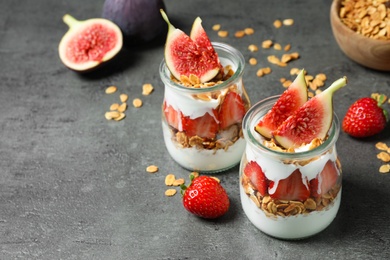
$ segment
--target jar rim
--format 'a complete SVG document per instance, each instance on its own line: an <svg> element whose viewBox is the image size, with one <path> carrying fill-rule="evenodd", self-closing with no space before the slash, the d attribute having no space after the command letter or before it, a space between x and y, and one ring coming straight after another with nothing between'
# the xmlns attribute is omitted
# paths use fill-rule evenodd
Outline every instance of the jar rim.
<svg viewBox="0 0 390 260"><path fill-rule="evenodd" d="M248 111L244 117L242 124L244 136L247 141L253 147L257 150L261 152L270 156L277 156L283 159L293 159L300 160L312 157L316 155L322 154L330 149L334 145L338 138L340 129L340 123L336 113L333 113L332 123L330 128L328 132L328 136L326 140L319 146L307 151L303 151L291 153L281 151L277 151L272 149L265 146L255 137L254 132L254 128L255 124L252 121L257 120L254 122L259 122L260 118L265 115L281 95L276 95L264 99L258 102L251 107Z"/></svg>
<svg viewBox="0 0 390 260"><path fill-rule="evenodd" d="M226 88L236 81L241 79L243 74L245 65L245 61L242 53L235 48L228 44L219 42L211 42L219 57L223 56L220 54L225 53L231 57L235 57L237 61L237 68L233 75L229 78L223 82L219 84L205 88L190 88L172 81L170 77L171 74L169 70L166 65L165 59L163 58L160 64L159 69L160 76L164 84L169 86L179 91L183 91L191 93L201 93L213 91Z"/></svg>

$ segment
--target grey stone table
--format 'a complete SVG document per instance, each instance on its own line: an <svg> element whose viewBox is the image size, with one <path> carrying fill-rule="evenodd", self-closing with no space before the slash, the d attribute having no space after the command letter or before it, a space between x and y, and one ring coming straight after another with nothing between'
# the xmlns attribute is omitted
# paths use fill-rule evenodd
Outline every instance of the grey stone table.
<svg viewBox="0 0 390 260"><path fill-rule="evenodd" d="M231 198L231 207L228 213L218 220L207 221L189 214L182 208L180 194L167 198L165 194L164 178L169 172L186 178L189 173L174 162L166 151L162 137L160 112L164 90L158 74L158 66L163 57L163 39L153 44L135 47L128 46L108 65L88 74L80 74L67 69L58 58L57 45L67 29L61 17L68 12L80 20L100 16L103 0L65 1L38 0L34 1L2 0L0 12L0 253L0 259L390 259L390 176L378 173L381 163L376 157L375 142L382 141L390 145L389 127L380 135L359 141L341 133L337 144L344 171L342 204L336 219L325 231L311 238L299 241L283 241L272 238L257 230L244 215L239 200L238 166L218 175ZM200 16L211 40L229 43L240 50L247 60L255 56L259 63L255 67L247 64L244 80L252 104L268 96L279 94L284 90L279 81L281 77L291 78L289 71L292 67L304 68L312 75L322 72L328 76L327 84L344 75L349 78L349 85L338 92L334 99L335 111L341 119L350 104L357 99L375 92L390 94L390 78L388 73L370 70L351 61L340 51L332 35L329 19L330 1L277 0L273 1L205 1L165 0L166 7L174 24L188 33L196 16ZM292 46L291 51L298 51L301 57L283 68L268 64L266 57L277 51L261 49L256 53L251 53L247 48L249 44L259 44L267 39ZM123 120L119 122L108 121L103 117L112 102L118 101L118 95L108 95L103 91L110 85L117 85L120 93L128 93L130 100L141 97L144 106L137 109L130 105ZM276 29L272 26L274 19L294 18L294 26ZM255 28L255 34L238 39L233 36L234 32L247 27ZM218 23L231 34L226 38L221 38L210 27ZM269 66L274 70L262 79L256 76L257 68ZM142 96L143 83L150 83L156 88L150 96ZM151 164L159 165L159 172L148 174L144 169Z"/></svg>

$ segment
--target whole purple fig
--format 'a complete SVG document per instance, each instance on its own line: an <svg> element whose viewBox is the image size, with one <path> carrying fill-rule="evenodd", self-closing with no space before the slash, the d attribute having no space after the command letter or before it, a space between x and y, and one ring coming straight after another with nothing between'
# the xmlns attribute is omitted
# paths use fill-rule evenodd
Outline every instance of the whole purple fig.
<svg viewBox="0 0 390 260"><path fill-rule="evenodd" d="M163 0L105 0L103 7L102 17L112 21L119 26L122 31L125 41L130 44L139 44L149 42L151 41L161 34L166 29L166 25L160 13L160 9L166 9Z"/></svg>

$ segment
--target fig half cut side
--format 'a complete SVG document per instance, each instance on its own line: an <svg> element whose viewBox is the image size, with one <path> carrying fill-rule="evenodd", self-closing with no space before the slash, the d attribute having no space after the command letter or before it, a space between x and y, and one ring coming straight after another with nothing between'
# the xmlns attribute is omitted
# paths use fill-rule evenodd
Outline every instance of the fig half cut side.
<svg viewBox="0 0 390 260"><path fill-rule="evenodd" d="M115 24L107 19L95 18L82 21L77 20L69 14L63 16L63 21L69 26L69 30L67 32L62 38L59 45L59 56L64 65L73 70L78 71L86 71L96 67L101 64L111 59L121 50L123 43L123 37L120 28Z"/></svg>
<svg viewBox="0 0 390 260"><path fill-rule="evenodd" d="M166 64L171 73L176 79L180 79L182 75L189 77L192 74L198 77L201 83L207 82L215 77L220 70L221 64L217 53L213 47L206 33L201 25L201 19L197 18L194 22L192 29L191 37L189 36L181 30L174 27L170 22L164 10L160 10L163 18L168 23L168 33L165 46L164 55Z"/></svg>

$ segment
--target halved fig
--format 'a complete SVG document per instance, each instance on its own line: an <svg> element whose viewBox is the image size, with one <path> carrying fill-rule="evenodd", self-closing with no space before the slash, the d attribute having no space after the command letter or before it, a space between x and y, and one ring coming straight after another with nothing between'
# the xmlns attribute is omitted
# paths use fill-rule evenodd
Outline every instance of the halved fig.
<svg viewBox="0 0 390 260"><path fill-rule="evenodd" d="M308 100L307 86L304 74L306 72L302 69L293 82L282 94L276 102L271 109L260 121L255 128L256 132L267 138L272 138L272 131L276 130L284 121L300 107Z"/></svg>
<svg viewBox="0 0 390 260"><path fill-rule="evenodd" d="M287 149L291 147L294 148L298 147L304 144L310 143L313 139L318 138L324 140L331 126L333 118L333 96L334 92L345 86L348 78L344 77L334 82L331 86L321 93L317 95L308 101L283 122L272 134L276 141L282 146Z"/></svg>
<svg viewBox="0 0 390 260"><path fill-rule="evenodd" d="M191 35L192 37L189 36L181 30L174 27L170 22L166 14L163 10L160 10L163 18L168 23L168 32L164 54L167 67L175 78L179 79L183 75L188 77L192 74L198 77L202 83L209 81L217 75L221 67L217 52L214 49L206 33L201 25L201 19L197 18L194 23Z"/></svg>
<svg viewBox="0 0 390 260"><path fill-rule="evenodd" d="M63 18L63 20L70 28L60 41L59 48L59 55L62 62L68 67L76 71L85 71L91 69L112 58L121 50L123 42L122 33L118 26L112 22L108 20L100 18L95 18L82 21L77 20L67 13Z"/></svg>

